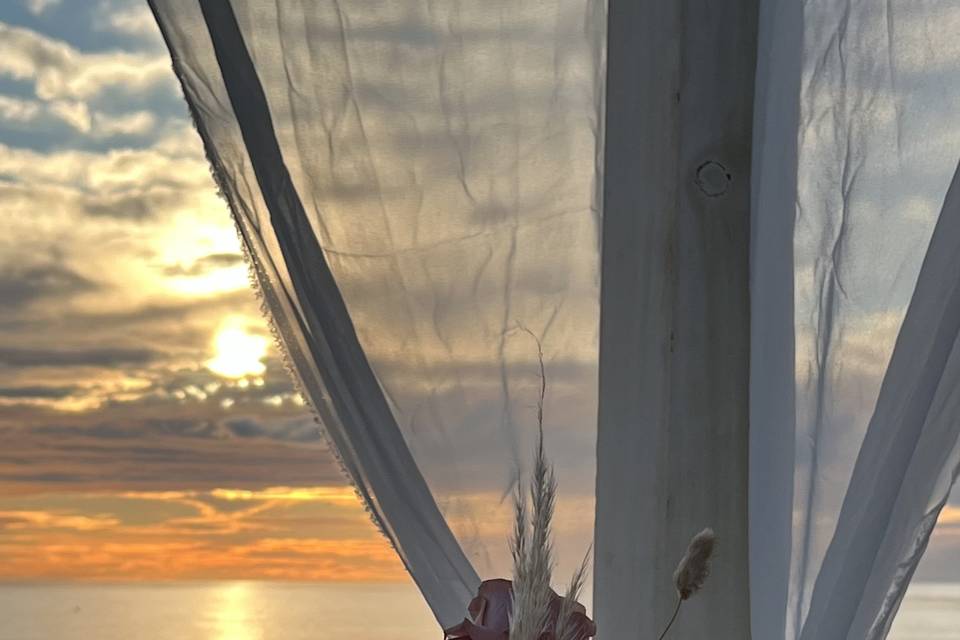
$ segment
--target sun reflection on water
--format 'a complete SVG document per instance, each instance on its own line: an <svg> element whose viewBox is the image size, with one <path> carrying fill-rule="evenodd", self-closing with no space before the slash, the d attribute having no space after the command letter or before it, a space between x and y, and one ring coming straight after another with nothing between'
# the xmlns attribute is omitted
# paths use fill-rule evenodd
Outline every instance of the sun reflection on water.
<svg viewBox="0 0 960 640"><path fill-rule="evenodd" d="M263 636L263 630L254 613L256 602L251 583L237 582L224 585L216 590L211 614L213 625L210 640L261 640Z"/></svg>

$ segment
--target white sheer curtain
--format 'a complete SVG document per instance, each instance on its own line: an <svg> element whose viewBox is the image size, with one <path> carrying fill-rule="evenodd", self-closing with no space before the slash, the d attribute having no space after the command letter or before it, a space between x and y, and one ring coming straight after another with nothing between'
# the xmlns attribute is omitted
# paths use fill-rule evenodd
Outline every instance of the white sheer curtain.
<svg viewBox="0 0 960 640"><path fill-rule="evenodd" d="M580 0L507 0L476 2L158 0L152 3L222 189L236 218L268 309L303 387L373 516L397 548L442 624L460 621L479 578L509 575L510 490L531 459L539 384L535 335L542 343L547 368L546 441L563 489L556 524L564 574L583 558L592 535L597 350L599 214L595 201L603 19L602 4Z"/></svg>
<svg viewBox="0 0 960 640"><path fill-rule="evenodd" d="M960 14L954 2L772 2L762 4L755 133L754 216L752 305L751 526L754 637L849 639L884 637L955 474L958 417L949 397L960 382L951 366L958 319L951 299L960 280L954 260L958 238L956 193L943 201L960 153L960 52L953 43Z"/></svg>
<svg viewBox="0 0 960 640"><path fill-rule="evenodd" d="M268 312L299 380L372 516L396 548L442 624L459 620L479 578L508 575L509 490L526 468L535 427L536 347L526 329L542 341L548 374L546 444L560 474L559 575L578 561L592 538L596 444L602 141L623 133L603 128L607 6L600 0L151 0L221 189L229 201ZM960 187L946 195L960 152L960 6L950 1L736 0L746 12L759 9L756 70L754 113L750 261L750 604L754 638L859 640L884 637L958 467L960 363L953 352L960 326ZM626 504L667 478L640 468L624 476L615 498ZM635 522L638 543L664 550L677 545L656 522ZM699 3L684 2L675 28L714 24ZM698 130L695 123L679 133L686 149L696 151ZM629 62L658 74L661 58L635 56ZM670 118L672 114L639 109L635 118Z"/></svg>

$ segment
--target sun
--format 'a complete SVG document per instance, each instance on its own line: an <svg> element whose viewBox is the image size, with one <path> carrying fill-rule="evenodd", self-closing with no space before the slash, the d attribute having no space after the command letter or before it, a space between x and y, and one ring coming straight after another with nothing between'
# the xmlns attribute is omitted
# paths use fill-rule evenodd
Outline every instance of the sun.
<svg viewBox="0 0 960 640"><path fill-rule="evenodd" d="M262 361L267 353L269 342L266 337L247 332L242 322L236 319L228 319L220 326L213 340L214 357L204 363L208 369L221 376L234 379L263 374L266 368Z"/></svg>

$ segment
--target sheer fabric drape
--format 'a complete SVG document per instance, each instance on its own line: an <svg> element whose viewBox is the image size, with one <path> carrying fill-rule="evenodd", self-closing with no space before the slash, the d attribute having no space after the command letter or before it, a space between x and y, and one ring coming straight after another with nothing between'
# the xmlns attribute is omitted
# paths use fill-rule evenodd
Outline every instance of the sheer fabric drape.
<svg viewBox="0 0 960 640"><path fill-rule="evenodd" d="M158 0L152 3L223 191L229 200L269 311L304 390L375 519L396 547L443 624L461 619L478 577L509 575L510 491L531 460L539 385L536 337L542 344L547 372L546 441L563 489L556 521L560 571L566 573L584 557L592 534L598 311L599 212L596 201L603 17L601 4L582 0L451 2L363 2Z"/></svg>
<svg viewBox="0 0 960 640"><path fill-rule="evenodd" d="M308 400L318 413L351 480L444 624L460 618L478 578L508 574L509 491L526 468L535 428L536 347L527 330L542 341L547 370L546 440L560 476L558 548L563 576L589 545L593 523L596 424L602 162L603 116L605 3L595 0L464 0L460 2L257 0L151 0L215 171L237 223L268 310ZM761 0L754 112L751 239L750 522L752 625L754 638L848 639L883 638L957 471L960 371L954 352L960 319L957 297L960 192L947 193L960 153L960 53L955 45L960 9L946 0L863 2L848 0ZM652 523L636 523L638 537L657 535ZM687 11L684 20L709 20L709 14Z"/></svg>
<svg viewBox="0 0 960 640"><path fill-rule="evenodd" d="M960 56L951 42L960 14L952 2L763 2L755 117L754 236L752 241L751 536L754 637L847 639L884 638L956 470L957 413L951 413L949 397L959 382L951 368L957 318L949 300L959 276L949 256L957 239L955 193L944 199L960 154Z"/></svg>

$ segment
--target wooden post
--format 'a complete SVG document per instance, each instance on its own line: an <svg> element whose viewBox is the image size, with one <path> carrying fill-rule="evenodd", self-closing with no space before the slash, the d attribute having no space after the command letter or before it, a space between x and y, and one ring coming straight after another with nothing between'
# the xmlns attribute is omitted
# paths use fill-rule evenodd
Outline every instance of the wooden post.
<svg viewBox="0 0 960 640"><path fill-rule="evenodd" d="M747 503L748 460L750 164L758 0L609 0L601 317L600 376L594 611L601 640L657 638L677 602L671 575L691 536L707 525L719 535L714 570L703 591L684 604L671 637L740 640L750 638Z"/></svg>

